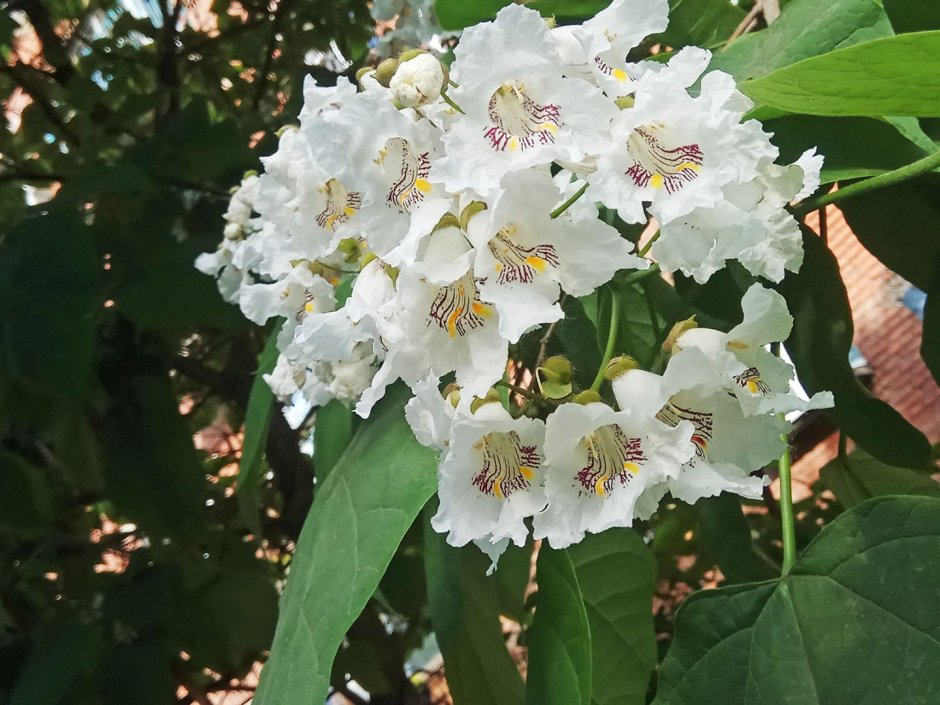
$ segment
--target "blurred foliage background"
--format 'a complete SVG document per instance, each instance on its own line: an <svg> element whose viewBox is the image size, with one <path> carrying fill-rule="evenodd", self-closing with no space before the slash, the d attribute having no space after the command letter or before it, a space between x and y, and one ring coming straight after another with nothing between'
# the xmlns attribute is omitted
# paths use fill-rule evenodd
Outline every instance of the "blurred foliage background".
<svg viewBox="0 0 940 705"><path fill-rule="evenodd" d="M246 703L272 641L280 589L316 490L315 478L326 473L355 431L355 418L334 403L293 429L279 409L269 414L258 493L235 493L249 396L268 334L221 300L213 282L192 267L196 254L216 248L230 187L274 149L277 129L297 118L305 74L327 85L388 51L375 37L407 5L356 0L120 0L7 0L0 4L0 81L8 129L0 131L0 699L15 705ZM507 553L495 580L482 581L483 560L471 550L437 556L425 581L425 559L434 548L419 519L406 534L374 596L350 629L333 669L331 688L351 702L394 703L445 702L433 680L440 667L430 621L442 589L475 590L481 607L503 615L502 630L479 636L466 624L436 634L441 646L468 637L484 650L503 638L521 668L532 607L527 598L532 555L522 550ZM654 591L653 614L660 659L671 641L675 607L692 589L777 576L781 551L775 501L768 495L767 510L757 511L728 496L666 509L641 530L651 539L641 590ZM646 46L724 46L731 36L761 31L783 11L782 50L761 49L748 34L717 60L720 67L747 78L810 54L892 33L888 17L876 2L833 2L826 43L794 44L819 13L809 1L735 5L723 0L675 0L670 30ZM832 167L829 181L877 173L923 156L935 122L892 124L861 118L808 124L777 115L777 130L785 153L819 142ZM658 312L625 324L632 348L655 342L651 325L664 328L693 311L713 321L733 321L744 284L730 271L701 288L679 277L675 288L647 291ZM844 428L876 425L869 450L886 462L928 469L927 442L913 427L880 423L877 412L860 420L845 406L832 417ZM789 302L816 296L833 302L813 335L850 330L852 321L823 255L808 254L811 280L790 283ZM819 485L797 507L799 544L805 546L842 508L855 484L836 500ZM795 360L824 387L850 368L836 335L831 358ZM439 9L447 27L488 17L499 3L450 3ZM568 311L572 323L558 327L561 351L596 337L579 311ZM562 21L590 14L606 2L539 2ZM936 208L936 182L925 179L908 194L910 209ZM913 281L925 263L916 251L887 263ZM320 418L330 430L308 454ZM651 653L637 656L648 674L658 659ZM871 236L875 251L886 230L878 225ZM858 217L868 223L885 215L876 212ZM928 266L922 289L934 287ZM896 492L895 484L867 494Z"/></svg>

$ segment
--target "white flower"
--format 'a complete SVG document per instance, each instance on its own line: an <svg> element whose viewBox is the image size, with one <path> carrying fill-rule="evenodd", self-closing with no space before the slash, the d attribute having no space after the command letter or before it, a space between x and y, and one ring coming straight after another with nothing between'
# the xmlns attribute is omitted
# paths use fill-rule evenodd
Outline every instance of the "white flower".
<svg viewBox="0 0 940 705"><path fill-rule="evenodd" d="M654 489L652 497L658 501L667 488L676 499L690 503L726 491L755 499L760 497L764 481L749 474L779 457L785 447L780 435L789 429L789 424L773 415L745 416L734 396L728 394L725 379L714 374L703 354L697 348L682 351L672 358L663 377L641 370L631 370L614 379L612 386L619 405L632 405L669 426L693 426L691 438L695 453L687 458L680 472L664 480L664 484Z"/></svg>
<svg viewBox="0 0 940 705"><path fill-rule="evenodd" d="M390 82L389 86L395 99L401 104L407 107L413 108L422 106L437 100L440 96L445 79L444 70L439 60L429 53L422 53L400 63Z"/></svg>
<svg viewBox="0 0 940 705"><path fill-rule="evenodd" d="M291 362L285 355L280 355L271 373L263 375L263 379L271 389L275 397L284 404L290 404L296 394L300 393L311 406L320 406L330 401L333 397L327 385L313 372L302 364Z"/></svg>
<svg viewBox="0 0 940 705"><path fill-rule="evenodd" d="M591 184L587 196L617 210L626 222L640 223L646 220L643 203L651 203L650 212L663 224L688 213L694 208L709 207L722 198L721 187L733 181L746 182L756 178L759 165L774 160L778 153L757 121L739 122L751 104L737 89L733 77L720 72L710 72L702 78L699 96L692 98L687 89L707 68L710 52L690 46L682 50L664 67L643 72L635 82L635 103L618 114L611 124L612 146L598 158L596 172L588 177Z"/></svg>
<svg viewBox="0 0 940 705"><path fill-rule="evenodd" d="M288 237L282 237L282 247L289 252L291 258L315 260L333 252L343 237L355 234L355 217L362 204L362 193L352 188L335 172L324 169L316 158L306 133L296 129L287 129L280 137L278 150L272 155L261 160L266 169L261 178L255 207L266 221L279 227Z"/></svg>
<svg viewBox="0 0 940 705"><path fill-rule="evenodd" d="M303 89L303 104L299 116L300 123L303 127L309 122L316 120L326 111L339 109L342 105L356 95L357 87L344 76L338 76L335 87L319 86L315 78L309 74L304 78Z"/></svg>
<svg viewBox="0 0 940 705"><path fill-rule="evenodd" d="M447 450L456 412L455 403L440 394L438 377L430 376L414 385L413 389L415 396L405 405L405 416L418 442L425 446L442 451Z"/></svg>
<svg viewBox="0 0 940 705"><path fill-rule="evenodd" d="M389 101L365 92L346 102L340 110L326 115L316 131L314 154L330 173L337 173L342 183L352 184L360 195L356 226L373 252L395 267L412 262L420 240L430 232L451 205L451 198L432 182L432 166L440 151L440 134L429 120L416 120L413 111L397 111Z"/></svg>
<svg viewBox="0 0 940 705"><path fill-rule="evenodd" d="M332 311L335 306L335 298L333 287L322 277L313 273L307 263L303 262L294 267L288 275L277 281L270 283L259 283L243 286L240 293L239 304L244 315L259 326L272 317L281 316L285 318L278 340L279 349L284 349L291 340L295 330L310 314Z"/></svg>
<svg viewBox="0 0 940 705"><path fill-rule="evenodd" d="M789 335L793 321L781 294L754 283L742 298L743 321L727 333L705 328L697 328L685 332L677 339L676 346L681 351L694 347L704 354L713 373L736 396L745 415L789 412L831 407L834 403L830 392L820 392L807 401L790 392L790 382L794 373L791 365L766 349L769 344L785 340Z"/></svg>
<svg viewBox="0 0 940 705"><path fill-rule="evenodd" d="M524 332L539 325L556 321L564 316L558 302L561 289L574 296L584 296L611 279L618 270L626 268L646 268L648 262L631 254L632 244L622 238L614 228L595 218L575 221L567 213L556 219L549 218L551 211L559 202L561 195L547 171L531 169L507 175L503 182L504 188L494 200L493 205L469 221L468 236L476 249L474 272L481 281L479 288L481 300L492 303L498 312L501 334L512 343L516 343Z"/></svg>
<svg viewBox="0 0 940 705"><path fill-rule="evenodd" d="M548 509L535 517L535 538L546 538L554 548L563 548L581 540L586 532L597 533L613 527L631 526L637 513L637 501L645 491L678 476L681 467L694 453L691 424L683 423L673 428L628 405L618 412L600 401L586 404L570 403L562 405L549 416L546 426L545 456L548 467L545 480Z"/></svg>
<svg viewBox="0 0 940 705"><path fill-rule="evenodd" d="M652 246L651 254L666 271L681 271L701 283L705 282L729 260L737 258L752 274L779 282L787 271L798 271L803 261L802 238L798 223L784 208L787 203L818 188L821 159L810 149L794 164L785 167L769 163L763 166L755 179L745 183L731 182L722 188L722 198L709 207L699 208L662 226L660 239Z"/></svg>
<svg viewBox="0 0 940 705"><path fill-rule="evenodd" d="M578 42L582 51L580 63L586 62L602 87L614 96L622 95L630 90L629 82L636 76L631 76L626 61L627 54L647 36L664 31L668 23L668 0L616 0L582 24L569 27L561 27L553 31L553 36L563 32L571 34ZM570 47L565 56L570 61L577 56Z"/></svg>
<svg viewBox="0 0 940 705"><path fill-rule="evenodd" d="M517 545L524 545L528 532L524 519L533 515L546 505L542 487L543 463L542 445L545 437L545 425L540 420L525 418L515 419L497 403L483 403L474 413L458 412L455 416L447 450L442 456L439 467L439 488L440 508L430 522L437 532L448 533L447 542L454 546L462 546L474 540L484 540L493 545L507 538Z"/></svg>
<svg viewBox="0 0 940 705"><path fill-rule="evenodd" d="M391 335L384 340L388 350L383 365L357 407L357 413L367 417L372 405L382 396L387 385L400 378L413 387L430 373L438 378L455 371L457 384L471 396L482 396L504 373L508 357L508 341L500 335L498 316L493 307L480 299L477 282L470 271L451 283L442 284L430 282L425 276L403 269L397 280L397 311L394 318L401 331L395 336Z"/></svg>
<svg viewBox="0 0 940 705"><path fill-rule="evenodd" d="M440 161L437 175L452 193L470 187L485 196L493 193L506 173L562 159L579 162L585 155L603 152L608 144L607 125L617 110L596 87L580 79L566 77L567 67L557 54L548 27L538 12L514 4L500 10L494 22L482 23L465 30L455 52L453 72L458 87L448 93L465 113L456 118L444 138L445 158Z"/></svg>

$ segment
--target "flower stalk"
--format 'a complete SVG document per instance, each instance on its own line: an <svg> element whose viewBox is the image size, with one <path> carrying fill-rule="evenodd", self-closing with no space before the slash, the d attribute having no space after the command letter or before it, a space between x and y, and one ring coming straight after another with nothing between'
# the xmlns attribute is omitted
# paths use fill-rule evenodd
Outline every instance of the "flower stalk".
<svg viewBox="0 0 940 705"><path fill-rule="evenodd" d="M619 329L620 311L620 301L617 292L612 292L611 302L610 321L608 332L608 336L603 357L595 378L591 386L591 390L598 391L603 383L608 365L613 356Z"/></svg>

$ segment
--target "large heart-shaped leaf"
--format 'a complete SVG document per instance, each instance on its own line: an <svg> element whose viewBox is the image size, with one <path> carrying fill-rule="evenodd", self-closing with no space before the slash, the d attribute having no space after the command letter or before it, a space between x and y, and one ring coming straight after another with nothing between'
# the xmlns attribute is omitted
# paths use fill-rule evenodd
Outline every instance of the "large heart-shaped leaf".
<svg viewBox="0 0 940 705"><path fill-rule="evenodd" d="M699 592L688 598L677 616L675 640L663 663L655 705L856 705L860 703L934 704L940 697L940 609L940 564L935 560L940 548L940 499L921 497L892 497L873 499L840 516L811 543L785 579Z"/></svg>
<svg viewBox="0 0 940 705"><path fill-rule="evenodd" d="M425 525L425 569L427 578L429 603L434 631L443 656L448 685L454 705L521 705L524 700L524 684L506 647L500 626L496 576L485 576L488 561L482 552L474 546L457 549L447 545L444 536L435 532L427 521ZM426 513L430 517L430 504Z"/></svg>
<svg viewBox="0 0 940 705"><path fill-rule="evenodd" d="M526 705L589 705L591 701L592 675L592 650L590 629L580 588L571 559L565 551L554 550L543 544L540 551L537 567L538 590L535 616L529 640L529 657L526 694Z"/></svg>
<svg viewBox="0 0 940 705"><path fill-rule="evenodd" d="M835 458L824 466L820 472L821 479L829 487L844 506L852 507L866 500L876 496L908 494L940 497L940 485L924 472L886 465L861 450L856 450L845 458Z"/></svg>
<svg viewBox="0 0 940 705"><path fill-rule="evenodd" d="M657 567L655 558L638 533L629 529L618 529L590 535L568 550L581 591L590 629L592 660L591 705L642 705L645 701L650 675L656 663L657 653L653 622L652 599L656 581Z"/></svg>
<svg viewBox="0 0 940 705"><path fill-rule="evenodd" d="M356 436L324 483L318 487L316 497L300 537L283 597L271 655L265 667L256 699L259 705L321 705L326 699L332 661L346 632L371 597L405 532L435 489L436 455L416 442L401 412L408 391L402 386L389 395Z"/></svg>

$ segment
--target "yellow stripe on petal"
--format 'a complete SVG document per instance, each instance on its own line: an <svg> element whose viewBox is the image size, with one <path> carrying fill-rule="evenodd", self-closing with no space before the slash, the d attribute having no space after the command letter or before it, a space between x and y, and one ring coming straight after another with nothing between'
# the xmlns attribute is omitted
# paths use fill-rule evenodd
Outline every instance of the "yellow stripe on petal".
<svg viewBox="0 0 940 705"><path fill-rule="evenodd" d="M446 326L450 337L455 337L457 334L456 323L463 311L463 307L457 307L450 315L447 319Z"/></svg>
<svg viewBox="0 0 940 705"><path fill-rule="evenodd" d="M474 302L472 305L472 309L476 314L484 317L489 316L491 312L491 308L487 305L479 302Z"/></svg>
<svg viewBox="0 0 940 705"><path fill-rule="evenodd" d="M632 474L632 475L636 475L640 472L640 468L638 464L631 462L627 461L623 463L623 468Z"/></svg>
<svg viewBox="0 0 940 705"><path fill-rule="evenodd" d="M526 466L519 466L519 471L523 476L527 480L531 481L534 477L534 473L533 469Z"/></svg>
<svg viewBox="0 0 940 705"><path fill-rule="evenodd" d="M499 499L503 499L504 495L499 483L494 481L493 488L493 494Z"/></svg>
<svg viewBox="0 0 940 705"><path fill-rule="evenodd" d="M540 272L544 271L546 264L545 260L543 258L533 255L526 258L525 262L533 268Z"/></svg>
<svg viewBox="0 0 940 705"><path fill-rule="evenodd" d="M415 182L415 187L420 191L425 194L429 193L432 189L431 185L426 179L418 178Z"/></svg>
<svg viewBox="0 0 940 705"><path fill-rule="evenodd" d="M650 179L650 185L655 189L659 189L663 187L664 181L664 177L660 174L657 173L652 175Z"/></svg>
<svg viewBox="0 0 940 705"><path fill-rule="evenodd" d="M628 80L629 78L628 74L624 70L620 69L612 69L612 76L617 80L621 82Z"/></svg>
<svg viewBox="0 0 940 705"><path fill-rule="evenodd" d="M606 478L602 477L595 482L594 488L595 492L598 496L606 496L606 491L605 486Z"/></svg>

